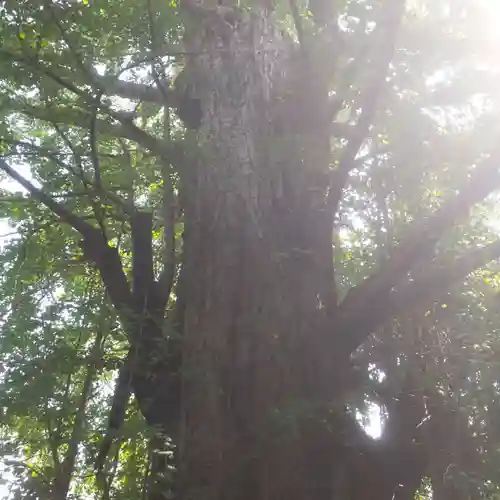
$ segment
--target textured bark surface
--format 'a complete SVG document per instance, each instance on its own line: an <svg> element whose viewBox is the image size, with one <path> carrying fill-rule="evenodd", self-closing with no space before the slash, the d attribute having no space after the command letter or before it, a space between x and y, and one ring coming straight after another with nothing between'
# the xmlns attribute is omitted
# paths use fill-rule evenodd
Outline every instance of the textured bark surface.
<svg viewBox="0 0 500 500"><path fill-rule="evenodd" d="M190 6L185 41L187 57L184 73L201 117L193 153L188 155L182 177L185 224L179 322L182 326L180 420L176 457L178 497L183 500L366 499L411 500L425 476L433 475L424 397L417 385L393 387L382 404L388 409L387 431L378 442L369 438L346 410L349 390L363 391L350 364L351 355L410 298L428 290L428 280L440 275L442 289L485 253L469 255L445 276L436 272L408 285L407 273L426 256L430 256L443 231L490 189L492 164L486 160L475 177L427 220L416 222L378 270L338 303L334 284L332 248L333 215L374 111L373 102L362 104L363 111L335 170L331 168L331 107L327 71L322 75L321 62L311 60L305 46L292 41L277 28L271 14L220 7L196 13L197 7ZM403 14L404 2L393 0L388 4L389 22L378 27L389 32L387 45L392 47L397 26ZM390 56L382 50L381 69L389 64ZM443 446L448 457L452 444L448 438Z"/></svg>
<svg viewBox="0 0 500 500"><path fill-rule="evenodd" d="M299 135L289 117L298 111L297 95L290 87L292 44L281 35L270 18L242 13L231 22L209 23L199 28L190 44L199 43L204 49L201 55L188 61L187 67L202 84L197 89L202 106L201 150L189 184L189 203L186 209L186 250L187 296L184 330L181 448L180 453L181 496L186 499L283 498L305 498L313 485L306 480L305 470L311 467L300 446L303 439L295 413L312 402L320 363L308 356L327 311L323 306L332 299L331 219L324 210L328 149L313 149L314 158L304 157L310 138Z"/></svg>

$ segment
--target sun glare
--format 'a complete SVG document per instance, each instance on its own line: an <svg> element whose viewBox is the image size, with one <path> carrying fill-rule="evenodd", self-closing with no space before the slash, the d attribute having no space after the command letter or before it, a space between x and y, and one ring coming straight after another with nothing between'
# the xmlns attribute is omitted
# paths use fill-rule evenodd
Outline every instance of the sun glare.
<svg viewBox="0 0 500 500"><path fill-rule="evenodd" d="M471 24L471 28L479 35L481 39L486 40L496 46L500 45L500 0L475 0L473 9L469 7L467 15L465 17L466 22Z"/></svg>

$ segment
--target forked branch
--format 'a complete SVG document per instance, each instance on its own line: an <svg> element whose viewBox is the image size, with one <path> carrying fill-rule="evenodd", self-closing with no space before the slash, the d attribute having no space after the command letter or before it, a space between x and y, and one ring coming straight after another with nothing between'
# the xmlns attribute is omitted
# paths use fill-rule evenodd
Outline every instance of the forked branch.
<svg viewBox="0 0 500 500"><path fill-rule="evenodd" d="M408 272L417 265L431 260L435 246L444 233L458 221L466 216L472 206L481 201L500 185L500 172L498 166L500 151L496 151L478 167L472 178L457 195L446 203L431 216L416 222L411 226L406 237L399 246L394 249L381 269L349 292L337 311L336 328L343 333L342 347L349 353L356 349L388 316L386 301L390 301L395 287L406 281ZM481 265L482 259L470 256L462 262L462 267L469 268L475 264ZM479 256L488 256L488 252L484 251Z"/></svg>

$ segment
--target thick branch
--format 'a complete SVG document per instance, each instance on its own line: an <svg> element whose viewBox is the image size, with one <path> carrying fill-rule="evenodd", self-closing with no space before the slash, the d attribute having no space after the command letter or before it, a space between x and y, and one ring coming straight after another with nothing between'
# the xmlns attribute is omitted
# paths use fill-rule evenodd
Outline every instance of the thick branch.
<svg viewBox="0 0 500 500"><path fill-rule="evenodd" d="M163 212L164 234L164 245L163 268L159 278L160 290L163 290L167 299L170 294L173 284L175 272L175 227L176 209L175 196L169 170L165 167L163 170Z"/></svg>
<svg viewBox="0 0 500 500"><path fill-rule="evenodd" d="M0 169L4 171L8 175L15 180L29 192L32 197L45 205L64 222L70 225L81 234L85 237L93 237L97 230L81 218L72 213L62 204L56 201L34 185L6 163L1 157L0 160Z"/></svg>
<svg viewBox="0 0 500 500"><path fill-rule="evenodd" d="M428 270L426 274L415 281L404 286L392 293L384 308L380 309L381 321L397 315L403 314L409 310L421 306L427 306L433 301L437 300L442 296L456 283L460 282L471 273L492 261L500 258L500 239L483 247L471 249L463 255L459 257L449 266L434 267Z"/></svg>
<svg viewBox="0 0 500 500"><path fill-rule="evenodd" d="M60 159L61 153L23 141L7 140L0 138L0 143L4 142L32 150L35 153L30 153L22 151L19 156L23 157L29 155L37 154L40 156L49 158L59 166L80 179L84 187L84 192L73 191L69 193L51 196L68 198L72 197L87 196L96 212L94 200L92 198L93 194L97 194L103 199L105 199L116 205L125 214L131 217L135 213L136 209L132 202L125 200L119 195L114 192L105 189L101 186L99 186L88 176L84 172L80 160L81 156L73 146L69 140L64 140L70 149L71 149L79 168L77 171ZM98 156L103 156L100 152Z"/></svg>
<svg viewBox="0 0 500 500"><path fill-rule="evenodd" d="M446 203L429 218L418 221L412 225L406 238L392 253L380 270L349 292L339 308L336 320L336 328L344 337L342 344L348 353L356 349L374 329L378 327L383 319L381 309L390 297L394 287L401 283L406 277L408 272L419 262L424 262L432 257L435 245L445 231L460 219L467 215L470 207L482 200L500 185L500 174L497 166L499 150L477 168L473 178L460 192L456 197Z"/></svg>
<svg viewBox="0 0 500 500"><path fill-rule="evenodd" d="M82 61L80 61L76 53L72 54L79 63L78 65L86 77L87 84L90 82L94 92L100 97L98 99L93 95L82 88L75 83L73 75L66 70L62 71L60 68L45 64L39 60L38 54L28 54L24 53L20 54L6 52L12 59L23 64L31 68L34 73L47 76L63 88L68 90L76 95L86 103L92 111L93 118L96 118L97 111L101 111L120 122L123 122L126 127L136 127L123 113L117 112L101 102L101 97L107 92L101 86L100 79L94 70L86 68ZM91 130L93 127L93 120L91 120ZM66 73L66 77L60 75ZM64 31L61 29L64 36Z"/></svg>
<svg viewBox="0 0 500 500"><path fill-rule="evenodd" d="M149 150L154 154L163 157L168 157L169 153L169 148L164 145L160 140L152 136L133 124L131 120L127 120L123 119L121 123L114 123L108 119L100 118L95 121L95 129L98 133L118 138L125 138L135 142ZM90 129L92 125L92 113L87 113L83 110L62 108L54 106L47 108L41 108L19 103L10 99L8 105L12 111L17 111L32 117L38 119L52 123L63 124Z"/></svg>
<svg viewBox="0 0 500 500"><path fill-rule="evenodd" d="M131 82L117 79L117 77L105 76L103 77L97 77L97 81L102 85L108 95L112 95L133 100L155 103L159 105L163 105L167 104L172 107L176 107L176 94L170 89L168 89L168 82L164 82L164 90L145 84Z"/></svg>
<svg viewBox="0 0 500 500"><path fill-rule="evenodd" d="M118 75L106 75L102 76L98 74L91 68L86 68L85 72L90 78L97 90L102 90L109 96L116 96L138 101L154 103L161 105L167 104L172 107L176 107L175 98L175 93L168 89L166 93L161 91L156 87L145 84L132 82L119 79ZM73 68L69 69L61 65L56 64L43 60L30 60L26 54L3 48L0 51L0 56L11 62L15 61L22 64L28 64L32 66L36 63L37 68L45 73L49 74L52 78L56 77L61 79L60 84L66 88L69 84L73 86L77 89L74 78L75 74ZM182 55L182 51L176 50L173 55ZM164 87L169 87L168 82L164 82Z"/></svg>
<svg viewBox="0 0 500 500"><path fill-rule="evenodd" d="M131 296L128 283L124 273L117 249L109 246L107 241L100 231L89 224L80 217L76 216L63 205L52 198L35 186L7 164L4 160L0 157L0 168L29 192L32 197L42 203L63 221L79 232L83 237L83 247L86 257L93 261L99 269L103 282L114 306L122 319L128 321L131 310Z"/></svg>
<svg viewBox="0 0 500 500"><path fill-rule="evenodd" d="M40 156L49 158L59 166L63 168L79 178L84 185L85 191L80 193L74 191L66 195L67 197L78 196L91 196L94 192L118 206L127 216L132 216L136 210L132 202L125 200L116 193L106 190L101 186L99 186L89 177L84 172L79 159L82 157L69 141L65 141L68 146L72 151L73 155L78 163L79 171L77 172L70 166L60 159L61 153L23 141L12 140L3 138L0 138L0 143L4 142L10 144L31 150ZM22 151L19 156L26 156L34 153L29 153ZM100 152L98 156L103 156Z"/></svg>
<svg viewBox="0 0 500 500"><path fill-rule="evenodd" d="M133 302L128 281L125 275L120 257L117 248L110 246L104 236L100 232L96 231L92 236L84 238L82 245L85 256L96 264L105 287L112 303L125 327L129 326L130 322L133 318Z"/></svg>

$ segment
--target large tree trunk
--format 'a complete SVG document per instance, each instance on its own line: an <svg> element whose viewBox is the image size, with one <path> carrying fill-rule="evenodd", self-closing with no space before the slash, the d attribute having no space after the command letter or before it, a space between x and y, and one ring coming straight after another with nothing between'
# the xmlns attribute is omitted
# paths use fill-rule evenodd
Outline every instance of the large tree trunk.
<svg viewBox="0 0 500 500"><path fill-rule="evenodd" d="M109 432L102 443L97 462L100 472L114 435L123 422L131 389L147 422L156 429L150 469L149 499L160 499L172 490L170 482L176 481L178 500L378 499L411 500L424 474L432 480L435 496L446 500L478 490L461 472L481 471L477 442L469 436L467 415L445 411L446 396L439 390L423 404L427 387L399 387L398 379L413 356L396 345L388 366L394 364L395 380L377 396L388 412L388 425L380 442L372 441L344 408L351 382L358 396L364 389L350 368L351 354L360 352L369 335L391 318L419 308L440 296L449 286L500 254L500 241L467 250L446 267L433 258L436 244L445 232L500 183L496 154L479 163L457 194L442 202L434 213L411 223L407 235L388 251L378 270L350 291L338 305L332 263L332 222L357 153L370 139L370 128L393 53L395 34L404 14L405 0L379 1L381 14L366 41L374 50L344 51L327 20L337 20L336 1L309 1L315 29L302 31L295 1L290 1L298 42L278 30L271 13L254 5L251 11L223 6L206 8L214 0L182 0L182 14L186 16L186 87L181 91L123 81L99 83L97 74L81 85L85 90L66 84L91 111L82 124L137 142L178 173L185 228L180 279L176 280L173 184L165 190L165 270L156 278L153 237L153 213L116 201L131 222L132 278L104 232L31 183L0 157L0 168L81 235L85 259L95 264L130 340L129 355L119 375L109 419ZM187 126L198 128L197 137L166 144L136 126L133 120L104 106L98 114L108 113L113 122L96 117L94 94L101 96L104 88L119 96L176 108ZM349 70L369 69L348 87L360 88L355 100L356 123L347 125L347 142L333 168L330 144L334 111L329 97L330 83L342 71L341 64L328 64L331 52L343 53ZM51 120L47 110L18 103L28 116ZM169 447L175 447L176 480L165 474ZM173 284L177 303L164 327L165 311ZM63 497L68 488L68 473L55 486ZM21 51L13 60L24 61L32 72L33 61ZM351 103L352 96L334 96L341 102ZM164 184L170 184L169 171L164 171ZM68 113L70 125L76 125L74 114ZM408 71L405 63L392 71ZM69 449L68 465L76 459ZM91 82L95 90L85 98Z"/></svg>
<svg viewBox="0 0 500 500"><path fill-rule="evenodd" d="M422 400L407 392L390 394L401 404L383 403L389 408L389 430L378 444L369 438L345 410L348 388L363 391L349 366L351 354L392 314L403 311L406 299L415 300L437 280L433 273L408 286L407 274L423 255L430 255L438 238L459 212L487 191L489 164L482 166L477 177L453 200L438 210L423 226L419 226L393 251L381 269L348 293L339 306L337 302L332 257L332 225L344 185L367 130L373 105L371 91L335 170L330 169L331 106L328 93L329 76L305 45L294 42L276 28L271 14L223 7L207 9L185 0L187 61L183 73L187 83L176 98L179 115L189 118L185 125L198 127L197 137L184 143L196 145L192 155L183 148L180 186L185 225L181 278L176 287L177 307L171 326L183 335L170 338L165 350L157 348L165 340L161 322L168 294L154 278L151 237L152 215L138 213L133 218L132 236L134 240L132 294L122 292L127 286L117 255L106 245L100 254L93 230L78 224L86 238L87 253L97 263L109 293L128 328L131 339L131 385L146 420L174 440L177 496L181 500L276 500L281 499L360 500L365 498L411 500L428 468L428 458L423 451ZM388 7L392 17L401 17L404 2L393 0ZM150 498L161 498L163 485L159 476L150 489ZM438 275L440 287L454 279L456 268ZM484 256L464 256L466 268ZM161 476L162 460L155 460L154 468ZM378 31L392 28L381 22ZM180 415L180 427L173 428Z"/></svg>
<svg viewBox="0 0 500 500"><path fill-rule="evenodd" d="M186 307L184 328L182 414L180 450L180 494L182 499L264 499L318 497L314 490L323 487L310 471L320 472L319 461L303 447L313 448L313 429L306 438L303 414L325 399L318 385L325 362L312 357L323 351L317 349L318 332L322 331L334 298L331 243L332 215L326 212L324 204L328 163L328 134L317 134L322 114L301 116L300 96L303 89L294 88L293 73L301 70L291 43L280 34L268 16L240 13L228 22L219 17L198 27L189 44L199 43L204 51L187 63L186 71L193 71L199 84L196 90L202 105L201 150L187 182L189 203L186 207ZM327 105L326 94L316 96L319 104Z"/></svg>

